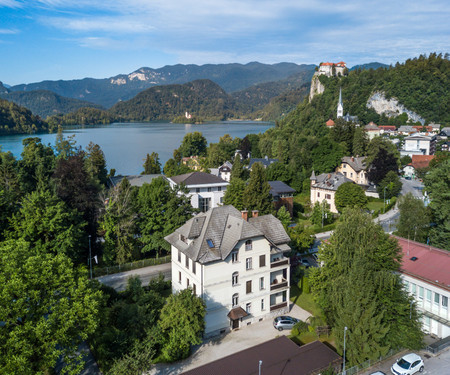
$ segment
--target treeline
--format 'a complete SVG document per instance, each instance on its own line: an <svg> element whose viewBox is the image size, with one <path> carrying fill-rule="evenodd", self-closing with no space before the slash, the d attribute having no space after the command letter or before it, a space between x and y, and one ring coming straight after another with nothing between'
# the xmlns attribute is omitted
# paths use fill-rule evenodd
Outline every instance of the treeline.
<svg viewBox="0 0 450 375"><path fill-rule="evenodd" d="M51 131L56 129L51 126L39 117L32 114L31 111L16 104L0 98L0 135L15 134L29 134L41 131Z"/></svg>
<svg viewBox="0 0 450 375"><path fill-rule="evenodd" d="M120 121L122 118L113 116L110 112L101 109L89 107L83 107L74 112L69 113L64 115L61 114L52 116L47 119L47 122L52 126L81 125L90 125L109 124L113 122Z"/></svg>

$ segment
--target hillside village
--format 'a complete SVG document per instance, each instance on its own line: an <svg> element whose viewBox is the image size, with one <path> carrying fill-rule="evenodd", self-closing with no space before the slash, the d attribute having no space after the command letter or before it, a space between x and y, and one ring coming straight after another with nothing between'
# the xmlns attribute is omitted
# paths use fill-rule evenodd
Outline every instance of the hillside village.
<svg viewBox="0 0 450 375"><path fill-rule="evenodd" d="M407 69L423 69L440 71L448 79L450 61L432 53L388 69L349 72L345 62L319 64L312 78L309 96L264 134L250 134L241 139L225 135L209 145L201 132L189 132L164 166L155 152L147 153L141 175L119 175L107 170L103 151L92 142L85 151L59 132L55 146L44 145L38 137L26 138L21 159L0 150L1 263L2 303L2 348L8 360L0 360L0 373L42 373L54 368L60 356L66 369L79 373L78 343L86 342L102 374L182 373L199 374L281 374L347 374L345 369L354 371L377 370L380 360L410 350L436 354L450 345L450 317L448 303L450 295L450 216L448 196L450 190L449 125L447 113L436 119L416 101L411 108L397 106L388 113L370 100L386 79ZM358 97L351 89L370 77L375 87Z"/></svg>

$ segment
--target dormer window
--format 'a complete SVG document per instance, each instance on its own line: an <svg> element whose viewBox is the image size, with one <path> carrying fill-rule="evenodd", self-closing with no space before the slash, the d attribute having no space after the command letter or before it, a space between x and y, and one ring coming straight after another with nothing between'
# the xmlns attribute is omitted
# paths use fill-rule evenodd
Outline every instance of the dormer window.
<svg viewBox="0 0 450 375"><path fill-rule="evenodd" d="M212 240L211 239L207 239L206 241L209 248L214 248L214 244Z"/></svg>
<svg viewBox="0 0 450 375"><path fill-rule="evenodd" d="M248 250L252 250L252 240L247 240L245 243L245 248L246 252Z"/></svg>
<svg viewBox="0 0 450 375"><path fill-rule="evenodd" d="M185 243L187 243L186 238L184 235L180 234L180 240Z"/></svg>

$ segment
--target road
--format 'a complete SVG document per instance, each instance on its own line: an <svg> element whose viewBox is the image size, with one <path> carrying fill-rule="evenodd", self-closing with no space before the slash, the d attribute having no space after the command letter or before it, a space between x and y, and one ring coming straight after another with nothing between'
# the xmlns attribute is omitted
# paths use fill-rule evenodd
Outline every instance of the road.
<svg viewBox="0 0 450 375"><path fill-rule="evenodd" d="M165 280L171 280L171 262L163 264L154 266L150 266L133 270L109 275L98 277L97 280L104 284L112 287L118 291L122 291L126 289L128 279L133 276L139 276L142 282L142 285L148 285L150 280L158 277L162 272Z"/></svg>
<svg viewBox="0 0 450 375"><path fill-rule="evenodd" d="M402 186L401 195L405 195L409 192L411 192L412 193L414 197L418 198L423 199L423 194L422 192L424 187L423 183L416 179L417 180L408 180L404 178L401 178Z"/></svg>

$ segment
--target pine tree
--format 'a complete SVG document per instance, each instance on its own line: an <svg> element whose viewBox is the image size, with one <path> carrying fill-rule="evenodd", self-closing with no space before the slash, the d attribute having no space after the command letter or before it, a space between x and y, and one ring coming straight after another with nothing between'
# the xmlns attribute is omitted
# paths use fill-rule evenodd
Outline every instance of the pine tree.
<svg viewBox="0 0 450 375"><path fill-rule="evenodd" d="M158 153L152 152L151 155L147 154L146 157L143 167L144 167L144 171L140 174L161 174L161 165L159 161L159 157Z"/></svg>
<svg viewBox="0 0 450 375"><path fill-rule="evenodd" d="M249 210L258 210L260 214L267 214L273 211L272 201L272 197L270 193L270 186L267 181L267 179L264 168L260 162L253 164L248 185L247 186L244 191L243 198L243 204L245 209Z"/></svg>
<svg viewBox="0 0 450 375"><path fill-rule="evenodd" d="M243 196L244 192L246 186L244 181L236 177L231 179L230 184L228 185L224 195L224 202L223 200L224 205L230 205L234 206L237 210L244 210L243 200Z"/></svg>

